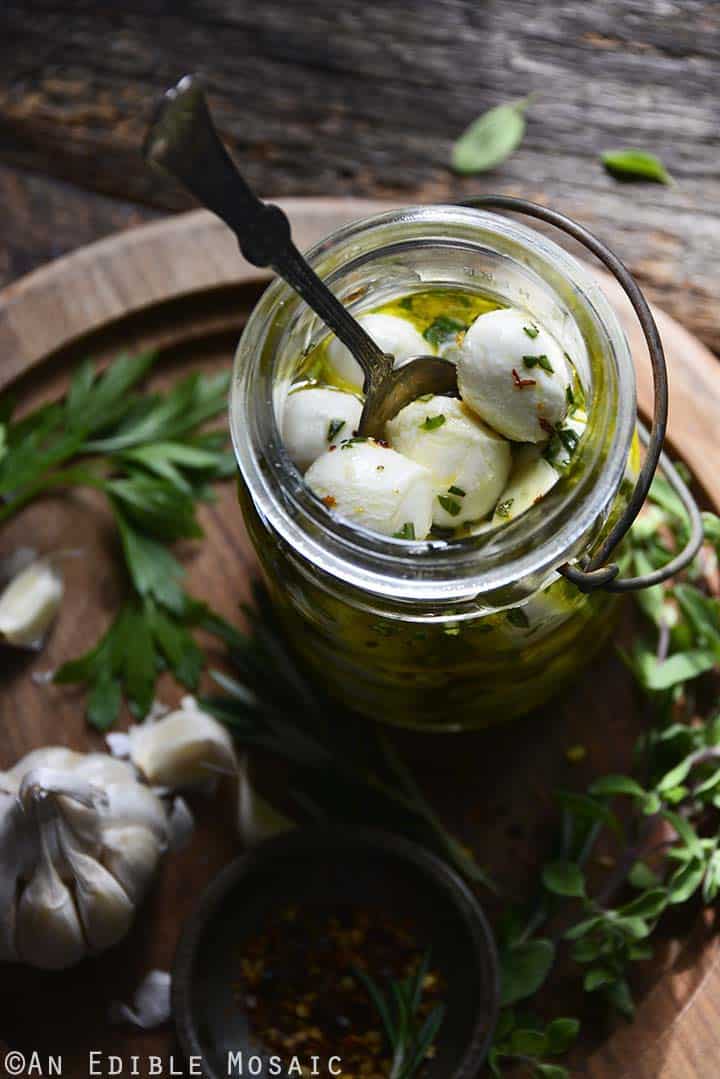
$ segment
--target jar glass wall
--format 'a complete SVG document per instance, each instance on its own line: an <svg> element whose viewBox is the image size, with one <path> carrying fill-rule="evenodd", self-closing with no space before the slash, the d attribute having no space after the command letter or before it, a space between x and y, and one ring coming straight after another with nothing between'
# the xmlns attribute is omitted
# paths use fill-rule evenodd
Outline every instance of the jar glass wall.
<svg viewBox="0 0 720 1079"><path fill-rule="evenodd" d="M589 421L569 471L542 500L511 523L458 539L431 539L410 543L363 531L333 517L308 489L283 447L278 425L285 399L303 358L326 334L325 328L285 284L277 280L262 297L246 328L236 354L231 404L231 429L240 472L241 503L249 531L290 643L333 695L375 719L430 729L467 729L529 711L566 683L588 659L612 626L613 600L602 592L586 597L557 574L559 564L591 552L627 499L635 460L629 464L636 412L634 371L628 347L615 315L587 269L540 233L489 213L449 205L394 211L345 228L318 245L308 256L317 271L356 314L413 292L450 287L475 292L524 309L551 331L572 358L586 395Z"/></svg>

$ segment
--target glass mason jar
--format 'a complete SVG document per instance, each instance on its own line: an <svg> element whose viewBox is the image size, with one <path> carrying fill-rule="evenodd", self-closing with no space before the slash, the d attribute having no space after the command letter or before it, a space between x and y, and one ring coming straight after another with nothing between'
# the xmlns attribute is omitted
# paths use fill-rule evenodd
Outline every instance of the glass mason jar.
<svg viewBox="0 0 720 1079"><path fill-rule="evenodd" d="M264 293L246 327L236 353L230 412L231 431L240 472L240 500L246 524L288 640L307 668L343 704L377 720L427 730L455 731L480 727L530 711L568 683L605 640L612 628L617 597L601 590L587 595L557 573L563 563L592 553L627 504L639 462L636 435L636 393L633 361L618 319L588 269L542 233L495 214L459 206L427 206L393 211L346 226L317 245L307 257L318 274L356 315L414 291L452 287L483 294L529 311L556 336L573 360L586 394L589 422L569 471L541 501L504 527L460 539L406 542L357 529L334 517L309 490L284 449L277 424L285 398L303 358L328 331L286 284L277 279Z"/></svg>

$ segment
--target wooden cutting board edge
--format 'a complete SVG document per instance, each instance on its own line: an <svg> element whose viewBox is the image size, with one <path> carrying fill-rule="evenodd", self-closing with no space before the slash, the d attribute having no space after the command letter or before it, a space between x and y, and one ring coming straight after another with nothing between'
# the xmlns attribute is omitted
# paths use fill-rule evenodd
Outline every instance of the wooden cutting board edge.
<svg viewBox="0 0 720 1079"><path fill-rule="evenodd" d="M233 237L217 219L202 209L115 234L64 257L15 282L0 293L0 391L58 351L116 319L171 299L229 285L256 281L265 275L241 259ZM711 468L717 456L712 419L720 416L720 363L706 347L667 314L654 311L667 354L670 377L671 406L669 436L674 448L698 475L713 504L720 507L720 470ZM619 1074L667 1079L710 1079L720 1068L720 964L714 962L701 988L652 1049L642 1054L642 1067L618 1058ZM393 208L394 203L357 199L298 198L278 200L291 218L297 245L303 250L347 222ZM637 363L639 408L647 415L653 398L647 353L638 324L617 283L598 270L598 279L619 313Z"/></svg>

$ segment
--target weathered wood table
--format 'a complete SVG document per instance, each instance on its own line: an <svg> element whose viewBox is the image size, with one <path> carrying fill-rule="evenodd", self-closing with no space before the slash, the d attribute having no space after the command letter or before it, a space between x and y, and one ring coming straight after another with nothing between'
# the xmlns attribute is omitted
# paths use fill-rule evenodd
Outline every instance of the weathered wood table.
<svg viewBox="0 0 720 1079"><path fill-rule="evenodd" d="M543 5L530 0L390 0L362 5L352 0L266 0L261 4L243 0L128 0L122 5L84 0L4 0L0 12L0 197L3 207L0 284L71 248L164 211L188 205L178 191L149 175L137 147L157 94L189 69L205 73L222 132L257 190L267 195L372 195L400 200L442 201L485 190L521 195L565 209L594 229L627 260L654 300L717 351L720 347L720 223L717 84L720 78L720 6L713 0L571 0ZM507 163L483 177L460 179L447 169L452 140L478 113L500 101L535 92L525 143ZM619 145L635 145L660 155L678 182L673 186L621 184L604 173L597 154Z"/></svg>

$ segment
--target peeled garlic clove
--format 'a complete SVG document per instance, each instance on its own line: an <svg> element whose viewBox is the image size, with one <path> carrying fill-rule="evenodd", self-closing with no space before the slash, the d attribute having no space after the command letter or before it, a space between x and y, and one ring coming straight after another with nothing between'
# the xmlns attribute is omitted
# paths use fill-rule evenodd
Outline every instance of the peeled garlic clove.
<svg viewBox="0 0 720 1079"><path fill-rule="evenodd" d="M529 445L516 448L510 479L501 494L492 519L493 526L505 524L519 516L544 497L560 479L560 473L543 457L539 447Z"/></svg>
<svg viewBox="0 0 720 1079"><path fill-rule="evenodd" d="M86 946L74 899L68 887L61 879L48 853L47 839L43 839L43 853L32 876L22 892L16 912L16 950L22 961L42 969L63 969L80 961L86 953ZM46 822L42 827L45 835L54 822Z"/></svg>
<svg viewBox="0 0 720 1079"><path fill-rule="evenodd" d="M154 722L137 725L130 730L130 753L132 762L151 784L176 789L200 784L223 773L237 774L237 760L232 740L227 730L218 721L200 710L192 698L186 698L182 708Z"/></svg>
<svg viewBox="0 0 720 1079"><path fill-rule="evenodd" d="M58 611L64 591L62 578L56 567L44 558L34 562L15 576L0 595L0 639L14 646L31 647L38 645L50 627Z"/></svg>
<svg viewBox="0 0 720 1079"><path fill-rule="evenodd" d="M434 350L413 325L405 319L397 316L380 313L372 313L359 316L358 321L382 351L393 355L396 366L400 366L413 357L432 354ZM360 366L345 345L338 338L334 337L327 346L327 358L335 374L348 384L360 390L363 386L364 377Z"/></svg>
<svg viewBox="0 0 720 1079"><path fill-rule="evenodd" d="M564 420L568 409L567 392L571 379L562 348L555 339L526 313L509 307L480 315L466 333L459 351L457 367L459 388L462 399L486 422L502 435L514 441L535 443L547 441L556 426Z"/></svg>
<svg viewBox="0 0 720 1079"><path fill-rule="evenodd" d="M394 449L430 470L433 488L433 523L443 528L455 528L464 522L478 520L491 510L507 481L511 464L511 451L509 442L489 427L456 399L442 396L434 396L429 400L417 400L406 406L387 425L387 436Z"/></svg>
<svg viewBox="0 0 720 1079"><path fill-rule="evenodd" d="M112 827L105 830L103 834L103 863L111 874L119 883L132 902L137 905L144 895L153 876L164 846L153 833L143 826L132 826Z"/></svg>
<svg viewBox="0 0 720 1079"><path fill-rule="evenodd" d="M282 422L282 435L285 446L293 462L303 472L330 446L353 436L358 428L363 407L359 399L353 395L334 389L313 386L293 391L288 395L284 408Z"/></svg>
<svg viewBox="0 0 720 1079"><path fill-rule="evenodd" d="M350 523L378 533L392 536L404 529L413 533L409 538L423 539L431 528L433 494L431 473L427 468L372 440L344 443L335 451L329 451L316 460L305 476L306 483L331 511Z"/></svg>

